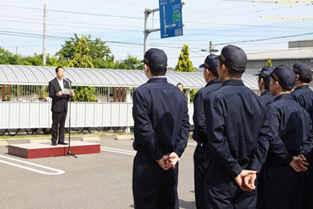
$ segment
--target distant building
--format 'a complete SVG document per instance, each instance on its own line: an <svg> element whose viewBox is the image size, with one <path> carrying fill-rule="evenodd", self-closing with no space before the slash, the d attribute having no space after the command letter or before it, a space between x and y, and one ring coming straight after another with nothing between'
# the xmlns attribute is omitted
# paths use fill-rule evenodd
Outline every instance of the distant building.
<svg viewBox="0 0 313 209"><path fill-rule="evenodd" d="M305 40L303 41L292 41L288 43L289 47L288 49L277 49L265 50L259 51L247 52L248 61L247 65L247 69L261 69L267 62L270 57L273 65L271 66L275 67L282 64L287 66L292 67L294 63L300 62L308 64L313 69L313 40Z"/></svg>

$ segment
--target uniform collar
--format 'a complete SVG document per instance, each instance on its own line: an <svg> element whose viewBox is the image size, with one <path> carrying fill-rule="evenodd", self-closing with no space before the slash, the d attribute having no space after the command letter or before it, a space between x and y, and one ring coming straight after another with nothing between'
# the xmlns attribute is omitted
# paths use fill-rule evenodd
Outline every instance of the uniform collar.
<svg viewBox="0 0 313 209"><path fill-rule="evenodd" d="M288 94L282 94L278 96L274 99L274 101L283 100L294 100L291 94L290 93Z"/></svg>
<svg viewBox="0 0 313 209"><path fill-rule="evenodd" d="M224 81L222 84L222 86L230 85L235 86L244 86L244 84L242 80L231 79Z"/></svg>
<svg viewBox="0 0 313 209"><path fill-rule="evenodd" d="M266 91L262 93L261 96L267 95L271 95L270 91Z"/></svg>
<svg viewBox="0 0 313 209"><path fill-rule="evenodd" d="M294 89L294 91L302 89L309 89L309 85L302 85Z"/></svg>
<svg viewBox="0 0 313 209"><path fill-rule="evenodd" d="M162 76L163 77L154 77L150 79L149 79L147 83L162 83L167 82L167 78Z"/></svg>
<svg viewBox="0 0 313 209"><path fill-rule="evenodd" d="M217 77L216 79L214 79L208 82L205 87L206 87L215 83L220 83L220 81Z"/></svg>

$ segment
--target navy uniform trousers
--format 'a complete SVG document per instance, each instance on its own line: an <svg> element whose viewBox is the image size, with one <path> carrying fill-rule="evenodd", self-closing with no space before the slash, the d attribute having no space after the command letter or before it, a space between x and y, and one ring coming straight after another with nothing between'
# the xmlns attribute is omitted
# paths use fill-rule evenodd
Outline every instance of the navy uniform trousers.
<svg viewBox="0 0 313 209"><path fill-rule="evenodd" d="M197 209L202 209L206 208L205 203L205 183L206 173L209 163L204 157L205 153L207 150L207 138L205 117L204 108L204 102L205 98L209 96L209 94L221 87L221 83L220 83L219 79L214 79L209 81L206 86L200 89L195 96L194 101L194 113L193 117L194 125L193 140L197 141L197 145L195 149L193 158L194 160L194 172L195 200Z"/></svg>
<svg viewBox="0 0 313 209"><path fill-rule="evenodd" d="M210 198L206 198L206 204L208 209L230 209L234 208L236 209L255 208L256 202L257 201L256 194L256 190L248 192L241 190L234 180L234 178L227 173L221 166L214 162L210 162L208 167L206 179L208 190L207 188L207 192Z"/></svg>
<svg viewBox="0 0 313 209"><path fill-rule="evenodd" d="M147 152L143 151L138 151L134 159L133 170L133 193L135 208L138 209L178 209L178 197L177 193L178 171L178 163L176 164L175 169L172 168L166 171L161 168L157 162L153 160Z"/></svg>
<svg viewBox="0 0 313 209"><path fill-rule="evenodd" d="M297 172L292 169L289 165L283 164L274 165L264 166L264 191L266 196L265 201L265 209L302 209L301 203L302 197L302 187L304 182L304 178L305 172Z"/></svg>

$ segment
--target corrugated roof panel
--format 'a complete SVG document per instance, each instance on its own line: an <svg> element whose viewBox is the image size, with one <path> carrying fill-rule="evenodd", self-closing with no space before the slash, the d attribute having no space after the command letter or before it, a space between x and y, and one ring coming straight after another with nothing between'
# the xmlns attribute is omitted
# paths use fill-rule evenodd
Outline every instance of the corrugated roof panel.
<svg viewBox="0 0 313 209"><path fill-rule="evenodd" d="M90 86L95 85L97 84L92 80L92 76L93 77L91 72L89 71L87 70L89 69L77 68L72 69L75 71L79 71L79 75L80 73L82 80L83 78L83 83L90 85ZM97 80L98 82L96 83L99 83L99 81Z"/></svg>
<svg viewBox="0 0 313 209"><path fill-rule="evenodd" d="M106 85L110 83L109 79L107 77L105 72L106 70L97 69L96 72L96 73L99 78L102 85Z"/></svg>
<svg viewBox="0 0 313 209"><path fill-rule="evenodd" d="M66 68L65 77L66 78L68 77L73 83L74 84L78 86L81 85L86 85L86 83L85 83L80 72L75 70L74 68Z"/></svg>
<svg viewBox="0 0 313 209"><path fill-rule="evenodd" d="M130 71L131 70L119 70L120 75L121 75L120 77L124 80L126 84L130 86L134 86L135 84L135 82ZM140 72L144 73L143 71ZM136 74L139 75L139 73Z"/></svg>
<svg viewBox="0 0 313 209"><path fill-rule="evenodd" d="M185 89L187 87L196 88L203 87L205 84L205 82L203 78L203 73L193 72L194 73L178 72L173 72L171 71L167 73L168 81L168 82L174 84L172 85L176 85L178 83L182 83Z"/></svg>
<svg viewBox="0 0 313 209"><path fill-rule="evenodd" d="M139 86L147 82L148 78L146 76L144 71L142 70L132 70L130 71L129 72L129 77L133 80L134 86Z"/></svg>
<svg viewBox="0 0 313 209"><path fill-rule="evenodd" d="M108 76L109 81L112 87L113 86L121 86L122 82L123 83L125 82L117 76L117 73L119 73L115 70L107 70L105 71L107 78Z"/></svg>
<svg viewBox="0 0 313 209"><path fill-rule="evenodd" d="M30 76L35 77L38 83L46 79L47 78L43 75L47 73L42 71L45 69L38 67L32 67L28 66L27 69L28 67L29 71L31 74L28 75L32 75Z"/></svg>
<svg viewBox="0 0 313 209"><path fill-rule="evenodd" d="M66 68L65 74L65 78L68 78L73 81L73 86L91 86L114 87L137 87L147 82L147 79L143 70L132 70L90 69L70 68ZM0 84L10 84L33 85L48 85L48 82L55 78L55 67L25 66L4 65L0 65ZM168 71L167 74L168 82L174 85L180 82L184 85L184 88L192 88L199 89L206 85L203 78L203 74L201 71L192 73L178 72ZM251 90L258 90L257 80L256 82L255 76L247 74L243 74L243 81Z"/></svg>
<svg viewBox="0 0 313 209"><path fill-rule="evenodd" d="M84 69L84 73L85 71L87 75L88 73L89 78L94 84L95 85L103 84L99 77L99 74L96 70L92 69L94 70L88 69Z"/></svg>
<svg viewBox="0 0 313 209"><path fill-rule="evenodd" d="M2 68L0 70L0 82L3 83L7 83L9 79L7 74L4 72L8 71L5 69L9 68L5 66L1 66Z"/></svg>

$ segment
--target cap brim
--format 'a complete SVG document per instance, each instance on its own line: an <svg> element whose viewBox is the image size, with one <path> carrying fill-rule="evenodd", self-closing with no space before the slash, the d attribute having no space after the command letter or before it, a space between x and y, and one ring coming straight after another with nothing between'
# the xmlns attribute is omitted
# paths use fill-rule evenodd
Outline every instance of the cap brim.
<svg viewBox="0 0 313 209"><path fill-rule="evenodd" d="M259 76L260 74L261 73L257 74L253 74L253 76Z"/></svg>
<svg viewBox="0 0 313 209"><path fill-rule="evenodd" d="M200 68L204 68L205 64L202 64L198 67Z"/></svg>

